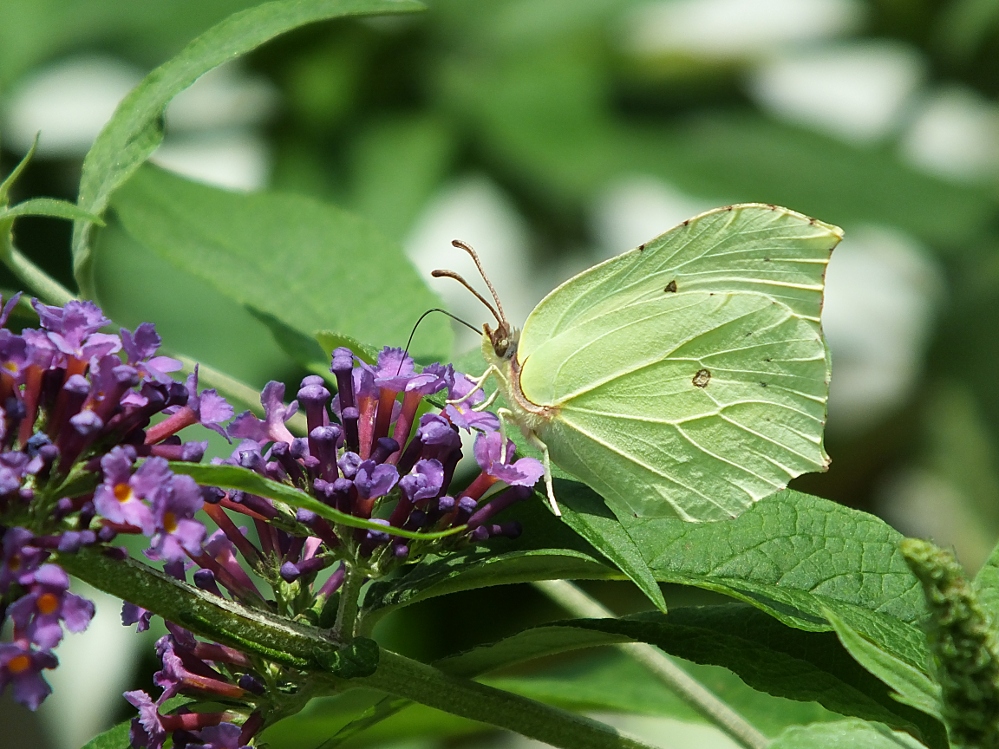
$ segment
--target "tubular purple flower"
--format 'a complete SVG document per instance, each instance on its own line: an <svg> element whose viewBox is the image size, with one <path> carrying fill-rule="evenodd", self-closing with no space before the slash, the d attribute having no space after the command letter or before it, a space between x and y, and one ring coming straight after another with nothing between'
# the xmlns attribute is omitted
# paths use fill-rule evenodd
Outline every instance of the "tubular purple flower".
<svg viewBox="0 0 999 749"><path fill-rule="evenodd" d="M265 412L265 419L261 420L248 411L239 415L228 429L228 434L233 437L253 440L259 443L272 442L286 442L290 444L294 438L285 425L286 421L292 417L297 410L298 404L294 401L288 406L283 405L283 399L285 387L283 383L270 380L264 388L261 395L261 402Z"/></svg>
<svg viewBox="0 0 999 749"><path fill-rule="evenodd" d="M15 633L28 639L41 649L52 649L62 640L62 622L70 632L81 632L86 629L94 615L94 603L69 592L69 576L55 564L44 564L33 575L34 581L27 594L21 597L10 606L8 613L15 626Z"/></svg>
<svg viewBox="0 0 999 749"><path fill-rule="evenodd" d="M100 460L105 479L94 492L94 507L101 516L113 522L131 525L140 529L144 535L151 536L157 527L151 508L142 500L153 500L172 474L165 459L153 457L148 458L133 475L131 469L135 458L125 448L116 447Z"/></svg>
<svg viewBox="0 0 999 749"><path fill-rule="evenodd" d="M161 343L161 337L156 333L154 324L146 322L139 325L133 334L125 328L120 328L120 334L122 345L128 357L128 363L138 370L142 379L165 384L173 382L170 373L178 371L184 366L180 361L167 356L154 356Z"/></svg>
<svg viewBox="0 0 999 749"><path fill-rule="evenodd" d="M412 503L416 504L438 496L443 487L444 471L443 467L438 460L419 460L410 472L399 480L399 487L404 497Z"/></svg>
<svg viewBox="0 0 999 749"><path fill-rule="evenodd" d="M152 616L151 612L127 601L123 603L121 614L122 626L128 626L132 624L136 624L136 632L142 632L148 630Z"/></svg>
<svg viewBox="0 0 999 749"><path fill-rule="evenodd" d="M185 560L187 553L194 555L199 553L205 534L205 529L202 523L192 518L205 504L198 484L190 476L170 474L168 485L154 497L152 510L155 520L156 529L148 554L150 558L171 561Z"/></svg>
<svg viewBox="0 0 999 749"><path fill-rule="evenodd" d="M481 433L477 436L474 447L474 454L479 465L486 474L511 486L524 486L533 487L544 474L544 468L540 461L527 457L514 461L515 445L511 440L507 442L506 454L503 455L501 435L497 432Z"/></svg>
<svg viewBox="0 0 999 749"><path fill-rule="evenodd" d="M198 393L198 366L188 377L185 384L187 395L186 404L179 406L172 406L164 409L164 413L169 414L169 418L148 429L146 435L146 444L154 444L186 427L197 423L219 434L229 440L228 432L220 425L232 418L234 410L230 404L212 388Z"/></svg>
<svg viewBox="0 0 999 749"><path fill-rule="evenodd" d="M140 749L162 749L167 737L167 732L163 725L162 719L158 711L158 706L146 692L139 690L124 693L124 698L138 710L138 716L132 720L130 731L130 743L133 748Z"/></svg>
<svg viewBox="0 0 999 749"><path fill-rule="evenodd" d="M51 653L45 650L34 650L22 641L11 643L0 643L0 694L4 691L9 684L12 688L15 701L32 711L36 710L41 703L51 692L51 688L41 674L42 670L55 668L58 664L57 658Z"/></svg>
<svg viewBox="0 0 999 749"><path fill-rule="evenodd" d="M398 471L395 466L384 464L376 465L374 461L369 460L361 463L357 470L354 482L360 496L366 500L374 499L388 494L399 481Z"/></svg>
<svg viewBox="0 0 999 749"><path fill-rule="evenodd" d="M48 556L48 552L32 544L35 538L31 532L22 527L12 527L7 530L3 537L2 545L3 553L3 562L0 566L0 594L6 593L12 583L23 585L29 585L33 579L33 575Z"/></svg>
<svg viewBox="0 0 999 749"><path fill-rule="evenodd" d="M466 375L455 371L452 384L448 391L448 401L461 401L457 403L448 403L445 409L445 413L452 423L459 427L468 431L477 430L481 432L493 432L499 428L499 421L496 415L487 411L475 411L474 407L485 400L485 394Z"/></svg>

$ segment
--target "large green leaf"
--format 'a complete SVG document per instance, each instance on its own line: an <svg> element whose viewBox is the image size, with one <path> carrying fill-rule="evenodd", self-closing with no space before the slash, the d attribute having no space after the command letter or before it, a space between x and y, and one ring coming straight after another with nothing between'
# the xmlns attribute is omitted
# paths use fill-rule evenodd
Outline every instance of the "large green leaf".
<svg viewBox="0 0 999 749"><path fill-rule="evenodd" d="M925 746L909 735L896 731L892 731L881 725L867 723L859 720L847 720L837 722L790 728L770 745L770 749L851 749L920 749Z"/></svg>
<svg viewBox="0 0 999 749"><path fill-rule="evenodd" d="M857 633L832 612L827 610L826 617L834 627L840 641L855 660L893 689L894 698L942 721L941 687L924 671L915 668L877 646Z"/></svg>
<svg viewBox="0 0 999 749"><path fill-rule="evenodd" d="M605 652L599 657L593 657L528 675L490 677L484 680L494 686L568 709L583 711L615 712L675 718L687 722L703 722L704 718L687 705L679 696L636 661L622 653ZM835 719L839 717L814 702L798 701L775 697L753 689L732 672L722 667L697 664L677 659L676 663L766 735L774 735L787 726Z"/></svg>
<svg viewBox="0 0 999 749"><path fill-rule="evenodd" d="M877 517L789 489L764 499L731 521L695 525L671 519L648 519L621 516L621 523L645 557L658 580L714 590L750 603L790 626L811 631L829 631L823 610L830 609L858 632L916 668L926 670L927 652L919 623L926 613L922 591L897 549L901 535Z"/></svg>
<svg viewBox="0 0 999 749"><path fill-rule="evenodd" d="M441 305L396 244L385 238L369 223L335 207L305 197L270 193L240 194L198 184L147 165L117 192L112 203L116 216L129 235L162 260L206 284L226 298L271 316L311 339L321 330L334 330L375 346L404 345L415 320L428 308ZM428 358L445 358L450 351L451 331L446 319L427 319L413 352ZM129 279L103 278L103 284L130 283Z"/></svg>
<svg viewBox="0 0 999 749"><path fill-rule="evenodd" d="M78 202L84 210L97 215L103 214L114 191L121 186L162 141L162 114L169 101L203 75L214 68L254 49L274 37L297 27L321 20L347 16L410 12L424 7L413 0L277 0L232 15L194 40L176 56L153 71L122 102L95 142L84 162ZM73 240L74 272L82 294L93 297L92 262L89 235L92 225L86 220L75 223Z"/></svg>
<svg viewBox="0 0 999 749"><path fill-rule="evenodd" d="M544 656L595 645L620 643L622 637L654 644L666 652L697 663L724 666L739 675L750 686L775 696L804 701L814 700L833 712L876 720L919 732L934 746L946 747L942 725L933 718L893 699L889 688L848 656L832 633L810 633L791 629L747 605L732 605L674 609L667 615L652 612L619 619L578 620L551 624L525 631L504 640L442 660L437 666L450 673L472 676Z"/></svg>

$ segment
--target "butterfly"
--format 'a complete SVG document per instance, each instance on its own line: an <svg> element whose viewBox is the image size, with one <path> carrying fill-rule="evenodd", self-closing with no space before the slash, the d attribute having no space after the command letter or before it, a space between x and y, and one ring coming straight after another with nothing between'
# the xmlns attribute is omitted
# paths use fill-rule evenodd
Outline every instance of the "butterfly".
<svg viewBox="0 0 999 749"><path fill-rule="evenodd" d="M586 484L618 510L645 517L672 516L695 522L731 518L802 473L826 470L830 462L823 445L831 362L820 325L825 269L842 230L773 204L739 204L704 212L639 247L594 266L558 286L535 307L519 332L506 321L499 299L484 273L496 307L472 290L496 317L497 326L483 325L482 353L488 365L478 384L493 376L507 404L500 417L515 422L543 455L548 498L559 515L551 478L551 461ZM482 272L476 253L462 242L454 243L469 252ZM449 276L466 282L451 271L435 271L434 276Z"/></svg>

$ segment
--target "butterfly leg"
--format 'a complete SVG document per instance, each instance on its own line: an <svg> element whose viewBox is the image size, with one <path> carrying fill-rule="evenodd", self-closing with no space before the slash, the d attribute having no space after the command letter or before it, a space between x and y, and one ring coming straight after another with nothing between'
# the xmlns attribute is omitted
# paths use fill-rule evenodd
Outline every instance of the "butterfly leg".
<svg viewBox="0 0 999 749"><path fill-rule="evenodd" d="M555 498L552 477L551 462L548 447L532 430L520 428L530 444L541 452L547 496L554 515L558 518L562 515ZM508 419L516 423L514 414L507 408L499 408L496 413L499 417L502 449L500 458L505 462L507 458L506 447L508 443L506 432L506 423Z"/></svg>
<svg viewBox="0 0 999 749"><path fill-rule="evenodd" d="M460 398L452 400L447 400L446 403L450 405L460 405L471 398L477 391L481 390L483 384L490 375L500 376L500 370L494 365L490 365L478 378L468 378L474 387L470 391Z"/></svg>
<svg viewBox="0 0 999 749"><path fill-rule="evenodd" d="M556 517L561 517L561 512L558 506L554 495L551 464L548 446L532 431L527 434L528 441L541 451L543 460L544 476L548 499L553 512Z"/></svg>

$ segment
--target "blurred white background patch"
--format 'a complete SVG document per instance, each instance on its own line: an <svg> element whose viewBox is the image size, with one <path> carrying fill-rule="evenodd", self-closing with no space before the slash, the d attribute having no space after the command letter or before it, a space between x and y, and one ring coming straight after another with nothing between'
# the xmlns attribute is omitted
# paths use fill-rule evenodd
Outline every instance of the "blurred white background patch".
<svg viewBox="0 0 999 749"><path fill-rule="evenodd" d="M435 292L444 300L446 308L480 330L483 321L495 325L491 315L471 293L452 279L431 279L430 272L438 268L455 270L488 299L489 294L469 256L463 251L450 245L452 240L460 239L475 249L500 297L506 314L512 325L519 328L545 291L536 288L529 258L527 226L509 199L492 181L480 176L470 176L449 184L428 203L404 244L406 253ZM481 335L457 325L455 351L461 353L481 344Z"/></svg>
<svg viewBox="0 0 999 749"><path fill-rule="evenodd" d="M920 374L924 355L944 286L941 272L928 253L912 239L897 231L878 227L847 228L845 240L834 250L827 272L822 324L832 353L832 377L829 406L829 430L845 432L856 431L872 426L898 408L909 395Z"/></svg>
<svg viewBox="0 0 999 749"><path fill-rule="evenodd" d="M84 155L121 100L142 78L141 71L116 58L106 57L79 57L61 60L34 72L16 84L4 99L0 121L5 147L22 154L28 151L37 133L41 133L37 154L41 157L70 158Z"/></svg>
<svg viewBox="0 0 999 749"><path fill-rule="evenodd" d="M605 187L594 202L591 220L601 259L606 259L633 248L661 234L695 215L715 207L715 203L694 198L680 191L659 178L645 175L621 176Z"/></svg>
<svg viewBox="0 0 999 749"><path fill-rule="evenodd" d="M231 63L209 72L180 94L166 107L166 140L151 160L193 179L223 187L249 190L264 187L270 169L270 149L258 128L276 112L279 96L274 86L261 77L248 74ZM72 57L55 62L17 83L0 107L0 127L6 147L25 154L40 131L39 158L82 158L123 98L142 80L142 72L118 59L109 57Z"/></svg>
<svg viewBox="0 0 999 749"><path fill-rule="evenodd" d="M853 0L673 0L649 3L638 7L627 16L624 25L623 45L628 54L643 55L679 54L696 58L717 59L734 59L772 54L775 48L806 43L846 33L858 27L863 18L863 6Z"/></svg>
<svg viewBox="0 0 999 749"><path fill-rule="evenodd" d="M950 86L926 93L901 142L901 154L914 165L942 177L965 180L992 180L999 169L999 106L969 88Z"/></svg>
<svg viewBox="0 0 999 749"><path fill-rule="evenodd" d="M900 125L901 117L924 79L924 62L918 50L902 44L883 41L871 41L846 44L806 50L776 58L762 65L751 75L748 85L750 94L762 108L781 119L855 142L868 142L884 137Z"/></svg>

